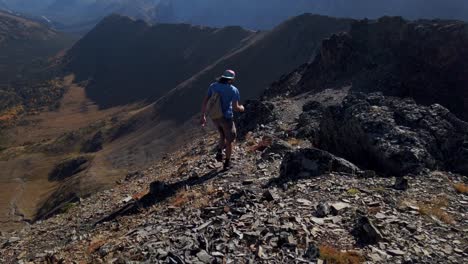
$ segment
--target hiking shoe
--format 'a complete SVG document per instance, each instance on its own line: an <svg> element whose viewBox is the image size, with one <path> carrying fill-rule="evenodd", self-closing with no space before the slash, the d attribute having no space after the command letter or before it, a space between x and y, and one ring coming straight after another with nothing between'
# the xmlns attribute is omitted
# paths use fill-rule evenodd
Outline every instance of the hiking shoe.
<svg viewBox="0 0 468 264"><path fill-rule="evenodd" d="M215 161L222 162L223 160L223 156L222 151L218 151L215 158L217 160Z"/></svg>
<svg viewBox="0 0 468 264"><path fill-rule="evenodd" d="M224 167L223 165L224 170L228 170L232 168L231 162L230 160L226 160L224 163Z"/></svg>

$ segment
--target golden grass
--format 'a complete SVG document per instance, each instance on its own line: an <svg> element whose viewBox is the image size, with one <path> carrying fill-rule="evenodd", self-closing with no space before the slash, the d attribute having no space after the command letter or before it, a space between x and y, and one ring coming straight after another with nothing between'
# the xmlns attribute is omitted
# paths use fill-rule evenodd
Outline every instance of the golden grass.
<svg viewBox="0 0 468 264"><path fill-rule="evenodd" d="M297 146L301 144L302 142L301 140L293 137L289 138L288 137L287 143L288 143L292 146Z"/></svg>
<svg viewBox="0 0 468 264"><path fill-rule="evenodd" d="M207 185L200 190L196 189L190 190L184 190L180 191L171 199L169 203L173 206L178 207L190 206L196 208L202 208L207 206L210 204L211 196L217 192L212 185Z"/></svg>
<svg viewBox="0 0 468 264"><path fill-rule="evenodd" d="M455 190L459 193L463 194L467 194L468 192L468 185L467 185L463 183L454 183L453 186Z"/></svg>
<svg viewBox="0 0 468 264"><path fill-rule="evenodd" d="M0 123L6 124L7 125L13 120L17 118L20 114L24 112L24 110L23 106L19 105L12 107L0 113Z"/></svg>
<svg viewBox="0 0 468 264"><path fill-rule="evenodd" d="M105 243L105 241L101 239L93 239L88 246L87 251L90 255L91 254L95 252L101 248Z"/></svg>
<svg viewBox="0 0 468 264"><path fill-rule="evenodd" d="M444 210L441 208L446 207L450 204L446 196L437 196L431 200L418 203L419 211L422 215L432 216L447 224L453 224L455 221L453 217L448 213Z"/></svg>
<svg viewBox="0 0 468 264"><path fill-rule="evenodd" d="M342 251L332 246L328 245L323 245L319 247L320 257L320 259L324 260L327 264L357 264L362 263L365 261L364 257L359 254L359 253L352 251Z"/></svg>

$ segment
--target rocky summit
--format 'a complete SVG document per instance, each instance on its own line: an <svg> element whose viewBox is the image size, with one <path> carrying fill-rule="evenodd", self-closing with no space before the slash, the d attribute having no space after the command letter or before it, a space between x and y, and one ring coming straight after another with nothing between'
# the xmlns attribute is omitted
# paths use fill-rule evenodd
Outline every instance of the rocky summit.
<svg viewBox="0 0 468 264"><path fill-rule="evenodd" d="M67 102L74 102L80 108L59 108L53 117L66 110L85 120L93 120L97 125L66 133L61 130L57 140L50 139L9 149L3 152L4 163L41 149L69 151L69 156L48 162L55 164L47 175L50 189L57 190L50 196L43 195L44 206L23 228L0 233L0 263L297 263L355 264L362 263L464 263L468 257L468 130L466 100L468 82L466 78L468 34L466 23L455 21L423 20L415 21L386 17L377 20L347 21L305 15L289 21L270 33L240 31L241 48L225 47L230 53L213 64L201 61L191 74L201 71L150 105L101 109L85 100L76 103L84 89L75 88L75 94L68 93ZM238 132L231 168L227 170L215 159L218 137L213 128L193 128L199 114L192 111L214 70L235 62L255 75L251 58L270 58L270 54L292 55L292 62L283 69L295 68L267 87L260 85L273 76L254 75L259 81L244 102L246 111L235 115ZM159 28L180 28L215 36L223 31L199 27L164 25L152 26L114 16L110 18L142 29L148 37ZM307 52L299 52L290 42L303 40L304 32L314 32L318 24L311 21L331 22L330 31L310 35ZM82 58L86 37L65 57L94 62L94 56ZM284 38L283 32L294 33L289 41L281 41L282 54L267 44ZM98 82L109 83L110 72L95 74L102 77L93 88L100 93ZM165 153L153 158L151 149L163 147ZM182 64L191 60L189 54L177 53ZM21 217L14 200L11 211L15 217ZM36 160L20 159L17 164L27 165ZM333 33L336 29L347 28L351 24L349 31ZM276 57L261 63L283 61ZM93 119L83 115L87 112L94 113ZM105 36L95 32L90 35L98 38ZM30 195L31 189L23 187L23 192ZM119 91L129 93L124 84ZM320 45L315 41L326 36ZM170 71L163 60L161 66Z"/></svg>
<svg viewBox="0 0 468 264"><path fill-rule="evenodd" d="M457 135L463 135L464 122L455 118L443 107L436 105L425 107L410 101L380 95L348 94L345 88L339 95L335 90L289 98L278 98L264 102L252 101L247 107L266 109L245 115L264 122L247 133L237 146L232 170L222 171L222 164L215 161L214 154L217 139L214 134L189 144L149 168L129 174L112 189L69 204L62 214L38 222L21 231L1 236L0 256L3 263L207 263L364 263L462 263L468 253L466 234L468 197L460 187L468 178L454 172L464 169L456 166L457 153L463 153L463 144L436 143L432 146L446 146L446 150L428 147L430 140L437 140L437 132L451 136L446 139L457 141ZM301 117L318 105L326 105L318 131L320 145L314 146L308 139L295 137L301 130ZM332 141L355 154L355 165L343 158L330 146L327 151L316 147L327 146ZM362 155L374 156L388 161L374 171L361 161ZM391 173L390 167L398 162L401 167L398 174ZM421 122L413 122L413 126L404 126L405 119L416 118ZM324 136L332 124L342 129ZM406 144L413 144L415 152L407 151ZM342 138L342 131L348 131L349 139ZM271 115L275 118L264 119L263 115ZM449 150L452 155L444 156Z"/></svg>

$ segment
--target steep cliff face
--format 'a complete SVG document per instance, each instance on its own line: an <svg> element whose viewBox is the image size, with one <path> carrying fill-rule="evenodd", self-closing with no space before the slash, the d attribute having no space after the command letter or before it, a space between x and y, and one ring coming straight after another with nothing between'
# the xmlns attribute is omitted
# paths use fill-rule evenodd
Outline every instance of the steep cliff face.
<svg viewBox="0 0 468 264"><path fill-rule="evenodd" d="M318 91L326 88L341 87L345 85L352 85L352 90L366 92L380 91L387 95L403 97L412 97L419 103L425 104L440 103L451 110L460 117L468 120L468 25L462 22L450 21L421 21L409 22L399 18L386 17L374 22L365 20L354 23L349 33L338 34L333 36L322 43L322 48L315 61L302 70L300 81L296 81L297 85L288 88L290 93L295 94L305 91ZM281 93L281 82L270 89L267 94ZM285 86L291 80L283 80Z"/></svg>

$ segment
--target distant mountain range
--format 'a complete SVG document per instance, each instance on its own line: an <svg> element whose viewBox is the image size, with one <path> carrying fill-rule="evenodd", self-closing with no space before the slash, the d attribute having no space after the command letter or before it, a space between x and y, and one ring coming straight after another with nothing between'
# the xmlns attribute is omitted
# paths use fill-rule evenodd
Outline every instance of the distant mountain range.
<svg viewBox="0 0 468 264"><path fill-rule="evenodd" d="M412 19L423 18L436 18L468 20L468 2L464 0L396 0L392 1L376 0L356 0L352 1L340 0L238 0L234 1L221 0L68 0L2 0L0 7L7 8L20 12L31 14L52 22L56 28L68 31L86 31L91 29L99 20L112 13L116 13L142 19L148 22L178 22L219 27L236 25L252 29L270 29L290 17L302 14L307 12L317 14L340 17L363 18L375 18L386 15L397 15Z"/></svg>

